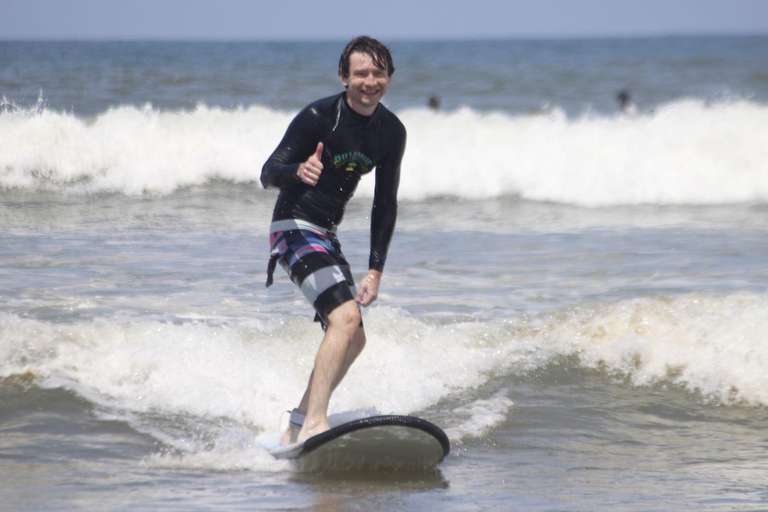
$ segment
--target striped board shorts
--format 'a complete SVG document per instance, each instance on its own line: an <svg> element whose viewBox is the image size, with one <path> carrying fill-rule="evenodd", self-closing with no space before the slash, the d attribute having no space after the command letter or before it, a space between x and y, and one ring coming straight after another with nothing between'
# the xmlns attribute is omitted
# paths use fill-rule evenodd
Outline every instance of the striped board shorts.
<svg viewBox="0 0 768 512"><path fill-rule="evenodd" d="M355 286L349 265L342 253L340 244L334 232L302 220L287 219L272 222L270 229L270 259L268 268L267 287L272 284L274 270L278 262L287 273L291 280L297 285L316 312L315 320L320 322L326 329L328 315L339 306L355 297Z"/></svg>

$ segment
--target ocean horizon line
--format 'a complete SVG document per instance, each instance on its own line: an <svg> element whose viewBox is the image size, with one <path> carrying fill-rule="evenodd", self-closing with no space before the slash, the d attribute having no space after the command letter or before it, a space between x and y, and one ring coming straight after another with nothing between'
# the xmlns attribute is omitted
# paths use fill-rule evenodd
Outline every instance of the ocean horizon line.
<svg viewBox="0 0 768 512"><path fill-rule="evenodd" d="M627 41L700 38L705 39L725 38L756 39L768 38L768 33L702 32L688 33L628 34L600 34L594 35L580 34L558 35L508 35L486 36L432 36L428 37L396 36L388 37L377 35L375 36L387 42L408 43L479 43L521 41L539 42L550 41L564 42L571 41L596 41L623 40ZM63 37L21 38L10 37L0 38L0 43L150 43L211 44L288 43L333 43L346 42L349 38L333 36L322 36L298 39L292 38L205 38L170 37L166 38L153 36L144 38L130 37L91 38Z"/></svg>

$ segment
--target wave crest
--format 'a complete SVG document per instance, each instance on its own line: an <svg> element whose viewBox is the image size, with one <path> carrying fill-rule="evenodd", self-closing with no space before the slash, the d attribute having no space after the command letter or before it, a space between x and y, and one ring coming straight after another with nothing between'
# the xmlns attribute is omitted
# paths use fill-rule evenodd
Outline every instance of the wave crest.
<svg viewBox="0 0 768 512"><path fill-rule="evenodd" d="M437 113L418 108L398 113L409 130L408 148L403 164L400 196L404 201L447 196L470 199L516 196L524 199L592 207L643 204L723 204L768 202L768 107L744 100L712 105L693 98L658 107L655 112L635 117L589 115L570 120L559 109L523 116L479 112L468 109ZM116 107L91 120L45 110L32 113L12 111L0 114L0 190L67 193L170 194L179 189L223 180L235 183L257 183L262 165L281 138L293 115L260 106L235 109L211 108L201 104L193 111L164 112L149 105ZM373 179L363 179L358 195L373 195Z"/></svg>

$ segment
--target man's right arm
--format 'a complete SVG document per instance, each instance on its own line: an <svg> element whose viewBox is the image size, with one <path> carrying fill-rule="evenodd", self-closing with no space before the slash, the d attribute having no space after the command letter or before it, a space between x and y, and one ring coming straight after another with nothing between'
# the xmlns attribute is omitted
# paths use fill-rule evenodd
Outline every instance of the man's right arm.
<svg viewBox="0 0 768 512"><path fill-rule="evenodd" d="M302 183L302 179L298 175L300 165L304 162L315 152L318 139L319 120L310 107L299 113L290 124L281 142L263 166L261 174L261 182L264 188L283 188Z"/></svg>

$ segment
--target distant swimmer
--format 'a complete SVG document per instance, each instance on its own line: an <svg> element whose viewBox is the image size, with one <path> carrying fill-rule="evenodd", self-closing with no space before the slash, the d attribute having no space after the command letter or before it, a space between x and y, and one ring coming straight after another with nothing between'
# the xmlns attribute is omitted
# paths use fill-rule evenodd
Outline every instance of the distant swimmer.
<svg viewBox="0 0 768 512"><path fill-rule="evenodd" d="M440 109L440 98L436 96L431 96L428 101L428 104L429 108L435 111L439 111Z"/></svg>
<svg viewBox="0 0 768 512"><path fill-rule="evenodd" d="M637 109L635 105L632 101L630 92L626 89L619 92L616 98L619 104L620 109L623 114L630 115L634 115L637 113Z"/></svg>
<svg viewBox="0 0 768 512"><path fill-rule="evenodd" d="M366 344L360 306L367 307L376 300L388 250L394 231L398 208L397 199L401 164L406 142L406 130L398 118L380 102L390 85L395 68L388 48L375 39L363 36L353 39L344 50L339 61L339 77L347 91L314 102L302 110L291 122L281 142L263 166L260 180L265 188L279 188L280 192L274 210L270 231L271 252L268 268L267 287L278 262L316 310L315 320L321 323L325 334L317 352L307 388L299 404L291 413L289 424L281 439L281 445L301 442L330 429L327 413L331 395ZM349 264L342 253L336 230L342 219L346 206L362 177L375 169L375 190L371 215L369 271L356 291Z"/></svg>

